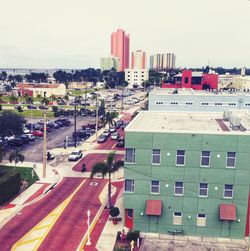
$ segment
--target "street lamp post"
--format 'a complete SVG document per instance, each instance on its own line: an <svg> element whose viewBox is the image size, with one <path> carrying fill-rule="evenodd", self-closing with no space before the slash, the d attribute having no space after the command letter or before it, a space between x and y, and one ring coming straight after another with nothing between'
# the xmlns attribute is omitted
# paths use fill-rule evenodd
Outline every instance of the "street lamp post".
<svg viewBox="0 0 250 251"><path fill-rule="evenodd" d="M88 208L87 213L87 218L88 232L87 231L88 236L88 240L86 244L86 245L90 246L88 245L91 245L90 236L90 211Z"/></svg>

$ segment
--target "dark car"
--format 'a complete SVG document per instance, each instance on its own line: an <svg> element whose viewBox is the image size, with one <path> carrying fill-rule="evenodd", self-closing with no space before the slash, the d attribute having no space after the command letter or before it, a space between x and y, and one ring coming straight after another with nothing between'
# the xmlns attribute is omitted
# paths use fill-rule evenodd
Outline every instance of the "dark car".
<svg viewBox="0 0 250 251"><path fill-rule="evenodd" d="M59 127L63 127L63 123L59 121L55 121L55 122Z"/></svg>
<svg viewBox="0 0 250 251"><path fill-rule="evenodd" d="M37 109L37 107L33 105L27 105L27 108L30 109Z"/></svg>
<svg viewBox="0 0 250 251"><path fill-rule="evenodd" d="M116 127L119 128L123 125L123 121L122 120L118 120L117 122L116 120Z"/></svg>
<svg viewBox="0 0 250 251"><path fill-rule="evenodd" d="M76 132L73 132L72 136L74 140L74 138L78 138L82 140L84 140L90 137L90 133L89 135L86 131L82 130L80 130Z"/></svg>
<svg viewBox="0 0 250 251"><path fill-rule="evenodd" d="M125 139L124 138L120 138L117 140L116 147L124 147L125 143Z"/></svg>
<svg viewBox="0 0 250 251"><path fill-rule="evenodd" d="M39 106L39 109L44 110L48 110L49 108L45 106Z"/></svg>
<svg viewBox="0 0 250 251"><path fill-rule="evenodd" d="M30 140L29 136L24 134L25 135L20 135L20 136L16 138L18 138L22 140L23 140L24 145L25 144L27 144L31 141Z"/></svg>
<svg viewBox="0 0 250 251"><path fill-rule="evenodd" d="M14 147L22 146L24 143L22 139L18 138L16 138L9 140L8 143L10 146L16 146Z"/></svg>

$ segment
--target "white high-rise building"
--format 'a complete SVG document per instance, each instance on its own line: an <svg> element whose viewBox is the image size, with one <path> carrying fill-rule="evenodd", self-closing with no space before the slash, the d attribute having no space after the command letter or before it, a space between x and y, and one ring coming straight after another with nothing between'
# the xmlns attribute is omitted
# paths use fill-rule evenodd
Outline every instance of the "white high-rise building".
<svg viewBox="0 0 250 251"><path fill-rule="evenodd" d="M165 54L159 54L151 55L150 58L150 69L152 69L162 71L171 69L175 69L175 67L176 57L174 53L169 53Z"/></svg>

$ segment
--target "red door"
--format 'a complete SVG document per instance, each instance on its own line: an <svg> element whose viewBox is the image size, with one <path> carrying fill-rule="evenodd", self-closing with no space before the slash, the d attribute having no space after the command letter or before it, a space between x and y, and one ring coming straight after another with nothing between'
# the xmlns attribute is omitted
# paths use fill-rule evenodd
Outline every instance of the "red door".
<svg viewBox="0 0 250 251"><path fill-rule="evenodd" d="M248 204L248 208L246 222L246 232L245 230L246 237L248 237L250 233L250 194L249 192Z"/></svg>
<svg viewBox="0 0 250 251"><path fill-rule="evenodd" d="M133 209L125 209L125 226L130 229L133 229Z"/></svg>

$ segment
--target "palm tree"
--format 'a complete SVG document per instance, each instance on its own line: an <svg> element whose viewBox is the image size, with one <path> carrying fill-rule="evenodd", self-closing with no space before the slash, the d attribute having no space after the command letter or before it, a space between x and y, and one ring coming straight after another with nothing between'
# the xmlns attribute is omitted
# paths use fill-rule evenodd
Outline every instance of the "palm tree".
<svg viewBox="0 0 250 251"><path fill-rule="evenodd" d="M50 98L52 102L56 100L56 96L55 95L51 95Z"/></svg>
<svg viewBox="0 0 250 251"><path fill-rule="evenodd" d="M37 94L37 99L40 99L38 100L42 99L42 95L41 94Z"/></svg>
<svg viewBox="0 0 250 251"><path fill-rule="evenodd" d="M66 93L63 98L66 102L67 106L68 105L69 97L68 93L67 95Z"/></svg>
<svg viewBox="0 0 250 251"><path fill-rule="evenodd" d="M99 162L92 166L92 169L90 177L92 179L95 174L100 173L102 173L101 174L103 178L108 174L108 208L110 208L112 207L111 194L111 173L113 173L118 170L118 169L124 165L124 163L122 160L114 161L115 156L115 152L111 152L113 153L108 154L107 158L105 162Z"/></svg>
<svg viewBox="0 0 250 251"><path fill-rule="evenodd" d="M26 104L33 104L34 101L32 97L28 96L29 97L25 98L26 100Z"/></svg>
<svg viewBox="0 0 250 251"><path fill-rule="evenodd" d="M16 164L19 162L23 162L25 158L23 154L21 154L19 150L14 150L10 153L9 158L9 160L11 164L14 160L15 166L14 172L16 169Z"/></svg>
<svg viewBox="0 0 250 251"><path fill-rule="evenodd" d="M108 123L109 127L110 130L110 126L115 124L114 118L118 117L118 113L116 112L107 112L105 116L105 123Z"/></svg>
<svg viewBox="0 0 250 251"><path fill-rule="evenodd" d="M49 102L48 98L44 97L43 97L40 102L41 102L41 104L46 106L46 104L47 106Z"/></svg>

